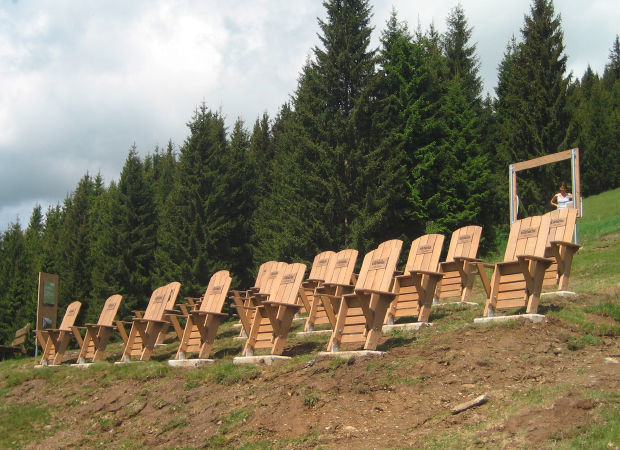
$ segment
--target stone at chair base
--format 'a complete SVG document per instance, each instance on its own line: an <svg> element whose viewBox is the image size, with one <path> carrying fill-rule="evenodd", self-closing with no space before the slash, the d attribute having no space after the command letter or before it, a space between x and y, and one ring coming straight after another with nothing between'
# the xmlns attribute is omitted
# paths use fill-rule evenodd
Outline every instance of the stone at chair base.
<svg viewBox="0 0 620 450"><path fill-rule="evenodd" d="M388 333L395 330L418 330L423 327L428 326L433 326L433 323L415 322L413 323L396 324L390 325L383 325L382 329L382 333Z"/></svg>
<svg viewBox="0 0 620 450"><path fill-rule="evenodd" d="M554 292L546 292L541 294L541 298L543 296L552 296L569 297L573 297L578 295L577 293L569 291L556 291Z"/></svg>
<svg viewBox="0 0 620 450"><path fill-rule="evenodd" d="M309 331L299 332L295 335L299 337L304 337L320 335L331 335L333 331L331 330L318 330L316 331Z"/></svg>
<svg viewBox="0 0 620 450"><path fill-rule="evenodd" d="M327 352L319 352L315 358L316 362L323 359L334 358L336 357L346 359L353 358L376 357L384 357L387 352L368 350L359 350L357 351L349 351Z"/></svg>
<svg viewBox="0 0 620 450"><path fill-rule="evenodd" d="M432 308L438 307L442 307L455 305L466 306L478 306L478 303L465 301L457 301L455 302L434 303L433 302Z"/></svg>
<svg viewBox="0 0 620 450"><path fill-rule="evenodd" d="M247 336L237 336L232 339L235 341L247 340Z"/></svg>
<svg viewBox="0 0 620 450"><path fill-rule="evenodd" d="M181 360L168 360L168 366L175 368L198 368L215 363L215 360L211 359L185 359Z"/></svg>
<svg viewBox="0 0 620 450"><path fill-rule="evenodd" d="M94 363L74 363L76 364L71 364L71 367L82 368L88 368Z"/></svg>
<svg viewBox="0 0 620 450"><path fill-rule="evenodd" d="M236 323L232 325L231 328L236 329L240 329L242 326L242 324L240 323Z"/></svg>
<svg viewBox="0 0 620 450"><path fill-rule="evenodd" d="M515 320L522 318L532 321L534 323L540 323L545 319L546 315L536 314L519 314L521 315L502 316L488 317L478 318L474 319L474 323L486 323L502 321Z"/></svg>
<svg viewBox="0 0 620 450"><path fill-rule="evenodd" d="M260 364L268 366L289 360L292 358L284 356L276 355L264 355L262 356L250 356L236 357L232 360L234 364Z"/></svg>
<svg viewBox="0 0 620 450"><path fill-rule="evenodd" d="M56 368L61 367L60 365L56 365L50 364L44 365L38 364L34 366L34 369L52 368Z"/></svg>

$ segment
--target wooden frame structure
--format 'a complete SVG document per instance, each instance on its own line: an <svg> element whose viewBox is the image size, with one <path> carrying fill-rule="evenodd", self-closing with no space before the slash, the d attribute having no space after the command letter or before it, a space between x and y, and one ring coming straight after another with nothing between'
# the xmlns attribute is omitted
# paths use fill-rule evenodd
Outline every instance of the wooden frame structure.
<svg viewBox="0 0 620 450"><path fill-rule="evenodd" d="M86 358L92 358L93 363L101 360L113 331L119 327L122 328L122 324L118 325L114 325L116 315L123 297L117 294L110 297L106 300L99 318L97 324L86 324L85 327L74 327L77 328L86 328L85 336L81 345L81 349L78 358L78 364L86 364Z"/></svg>
<svg viewBox="0 0 620 450"><path fill-rule="evenodd" d="M518 204L517 189L517 172L569 159L571 159L572 181L573 199L574 207L578 213L577 217L581 217L581 199L580 182L579 151L578 147L572 149L547 155L526 161L513 164L509 166L510 205L510 223L511 225L517 221ZM577 243L577 232L575 227L575 243Z"/></svg>

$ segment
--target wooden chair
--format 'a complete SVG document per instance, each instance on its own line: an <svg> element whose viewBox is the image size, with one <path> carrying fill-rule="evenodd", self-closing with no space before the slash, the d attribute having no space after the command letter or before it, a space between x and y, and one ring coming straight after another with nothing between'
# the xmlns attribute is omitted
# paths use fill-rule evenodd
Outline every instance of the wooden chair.
<svg viewBox="0 0 620 450"><path fill-rule="evenodd" d="M27 324L26 326L18 330L15 335L15 339L13 341L10 345L0 345L1 360L4 361L7 354L17 355L18 354L26 354L26 342L28 334L30 330L30 324Z"/></svg>
<svg viewBox="0 0 620 450"><path fill-rule="evenodd" d="M329 271L330 263L337 253L330 251L326 251L315 256L308 279L302 283L299 293L298 302L302 304L303 307L301 312L305 311L306 313L310 314L312 303L312 296L316 287L320 286L324 281Z"/></svg>
<svg viewBox="0 0 620 450"><path fill-rule="evenodd" d="M572 243L576 224L577 214L577 210L572 208L564 208L547 213L550 217L550 227L546 244L545 257L554 259L554 261L545 273L544 286L550 286L557 285L559 291L564 291L568 289L570 277L570 271L574 254L582 247L580 245Z"/></svg>
<svg viewBox="0 0 620 450"><path fill-rule="evenodd" d="M355 286L356 278L354 270L358 255L358 251L351 249L345 249L334 255L329 267L326 271L326 278L320 285L316 287L313 293L310 297L310 311L307 318L304 330L309 332L314 331L314 326L322 324L329 323L332 329L335 325L341 298L345 294L352 293Z"/></svg>
<svg viewBox="0 0 620 450"><path fill-rule="evenodd" d="M72 336L74 336L81 347L82 343L82 338L74 324L81 307L81 302L77 301L72 303L68 306L59 329L52 329L48 328L34 331L37 337L38 343L43 348L42 356L40 364L45 366L50 365L59 365L62 361L64 354Z"/></svg>
<svg viewBox="0 0 620 450"><path fill-rule="evenodd" d="M418 322L428 322L437 285L442 279L444 273L437 272L440 257L444 241L444 236L439 234L428 234L413 241L403 275L396 275L392 291L397 295L391 304L386 320L388 325L393 325L396 318L407 316L418 316Z"/></svg>
<svg viewBox="0 0 620 450"><path fill-rule="evenodd" d="M255 311L247 341L243 351L243 356L254 356L254 349L265 348L270 348L270 355L281 355L295 315L302 306L296 301L306 268L303 263L289 264L280 271L267 288L270 293L265 297L256 296L261 302L254 307Z"/></svg>
<svg viewBox="0 0 620 450"><path fill-rule="evenodd" d="M249 334L256 306L269 295L272 283L287 264L283 262L270 261L260 266L255 286L241 294L237 291L233 291L233 295L232 299L234 303L231 307L236 309L238 315L242 326L240 337L245 337Z"/></svg>
<svg viewBox="0 0 620 450"><path fill-rule="evenodd" d="M511 227L509 238L503 262L495 264L491 285L491 291L486 303L484 311L484 317L492 317L497 309L502 309L526 306L527 314L536 314L546 269L553 263L552 259L544 257L547 238L549 231L551 217L547 215L543 216L534 216L517 221Z"/></svg>
<svg viewBox="0 0 620 450"><path fill-rule="evenodd" d="M177 360L181 360L186 359L188 353L198 353L198 358L208 358L211 352L216 334L222 319L228 315L221 312L232 281L229 272L225 270L221 270L212 276L199 308L188 312L185 326L181 341L176 357Z"/></svg>
<svg viewBox="0 0 620 450"><path fill-rule="evenodd" d="M437 286L434 302L436 305L441 300L451 298L458 298L460 302L467 302L471 294L475 277L479 275L488 298L490 294L490 283L484 267L495 267L489 264L476 264L483 261L476 258L481 237L482 227L478 226L467 226L453 232L447 257L445 262L440 263L438 271L444 274Z"/></svg>
<svg viewBox="0 0 620 450"><path fill-rule="evenodd" d="M342 295L334 329L326 351L337 352L343 343L362 343L365 350L375 350L377 345L389 306L396 296L393 290L393 283L395 270L402 247L402 240L392 240L383 243L365 256L355 288L353 293Z"/></svg>
<svg viewBox="0 0 620 450"><path fill-rule="evenodd" d="M78 364L85 364L87 358L92 358L92 362L96 362L102 359L109 340L113 331L118 327L113 323L123 297L119 295L113 295L106 300L99 318L97 324L85 324L86 331L78 358Z"/></svg>
<svg viewBox="0 0 620 450"><path fill-rule="evenodd" d="M143 317L133 319L130 333L127 338L121 361L124 362L130 362L132 356L139 356L141 361L145 361L149 360L159 335L163 327L171 322L165 319L170 312L169 305L175 302L181 286L177 281L156 289L153 293Z"/></svg>

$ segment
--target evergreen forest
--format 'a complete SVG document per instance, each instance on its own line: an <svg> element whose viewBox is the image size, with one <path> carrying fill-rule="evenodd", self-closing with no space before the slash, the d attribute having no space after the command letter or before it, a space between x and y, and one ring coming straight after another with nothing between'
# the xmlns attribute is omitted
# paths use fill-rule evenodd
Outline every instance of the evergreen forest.
<svg viewBox="0 0 620 450"><path fill-rule="evenodd" d="M551 0L533 0L522 27L508 43L498 70L495 96L484 96L476 47L464 9L458 4L447 14L447 32L439 33L434 27L413 29L394 11L381 31L370 27L372 11L368 0L325 0L326 19L317 21L320 44L311 50L290 98L272 118L266 112L251 125L238 119L231 129L226 126L224 112L203 102L190 116L186 141L149 150L144 157L132 145L118 180L104 181L100 175L85 174L63 202L45 211L36 205L27 224L10 223L0 236L0 342L11 342L15 330L36 319L38 271L60 275L59 316L73 300L83 302L77 324L96 322L106 298L115 293L124 296L119 318L130 319L132 310L144 308L154 288L176 280L182 283L181 296L200 296L213 273L224 268L232 272L234 289L252 287L258 266L269 259L310 264L317 253L354 247L363 255L383 241L398 238L408 243L426 233L449 234L462 226L474 224L483 226L482 255L497 252L508 231L508 165L575 147L580 149L582 195L589 196L620 186L620 41L616 35L602 75L588 68L583 75L568 73L561 20ZM561 180L570 182L570 161L527 171L518 178L522 217L544 213ZM371 35L380 32L380 48L371 48Z"/></svg>

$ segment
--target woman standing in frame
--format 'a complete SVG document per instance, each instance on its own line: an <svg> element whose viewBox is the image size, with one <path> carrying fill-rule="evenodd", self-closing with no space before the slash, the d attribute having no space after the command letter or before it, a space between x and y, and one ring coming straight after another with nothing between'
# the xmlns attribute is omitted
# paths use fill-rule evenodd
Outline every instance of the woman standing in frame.
<svg viewBox="0 0 620 450"><path fill-rule="evenodd" d="M563 209L567 208L569 202L572 202L573 200L572 194L569 192L567 192L567 187L566 182L561 182L560 187L560 192L554 196L551 200L551 205L555 206L559 209Z"/></svg>

